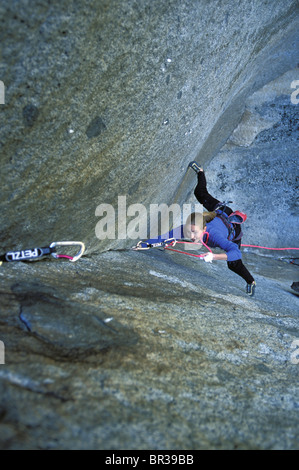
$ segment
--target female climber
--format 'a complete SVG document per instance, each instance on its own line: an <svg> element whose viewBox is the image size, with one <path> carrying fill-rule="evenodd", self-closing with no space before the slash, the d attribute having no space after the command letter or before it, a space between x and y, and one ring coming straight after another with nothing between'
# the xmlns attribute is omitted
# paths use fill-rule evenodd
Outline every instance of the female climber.
<svg viewBox="0 0 299 470"><path fill-rule="evenodd" d="M188 165L197 172L198 182L194 192L196 199L203 205L207 212L190 214L185 223L185 224L172 230L166 235L161 235L154 239L150 239L145 242L139 242L134 249L141 249L172 238L179 239L186 238L191 240L196 243L202 243L211 248L221 248L225 253L217 254L211 252L211 251L202 256L206 262L212 262L212 260L226 260L228 268L243 278L246 282L246 293L250 296L254 296L256 283L254 279L242 262L242 255L240 250L242 234L240 224L240 217L228 207L210 195L207 190L206 178L203 169L198 166L196 162L192 162ZM234 219L237 223L233 223Z"/></svg>
<svg viewBox="0 0 299 470"><path fill-rule="evenodd" d="M194 192L195 196L208 212L203 212L202 217L196 219L196 213L191 214L187 219L184 228L184 233L185 237L190 238L194 242L198 242L203 241L209 248L217 247L222 249L226 253L217 254L209 252L204 257L204 261L221 260L226 260L228 268L243 278L246 282L246 293L252 297L255 292L256 283L254 279L242 262L242 255L240 250L242 233L240 224L231 223L231 231L225 215L229 216L233 213L232 209L224 205L208 193L206 179L203 169L197 166L195 166L198 177L198 182ZM218 208L224 209L219 214ZM202 223L197 223L202 219Z"/></svg>

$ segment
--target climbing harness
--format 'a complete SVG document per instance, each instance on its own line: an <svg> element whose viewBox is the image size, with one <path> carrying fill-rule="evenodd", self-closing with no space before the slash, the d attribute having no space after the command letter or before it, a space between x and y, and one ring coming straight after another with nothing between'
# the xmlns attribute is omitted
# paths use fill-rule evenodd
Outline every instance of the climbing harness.
<svg viewBox="0 0 299 470"><path fill-rule="evenodd" d="M215 210L218 218L220 218L228 230L228 240L233 241L237 241L241 239L243 235L243 233L241 229L240 229L238 234L236 234L236 226L240 226L247 218L246 214L243 213L239 211L232 212L230 215L226 214L223 210L219 209Z"/></svg>
<svg viewBox="0 0 299 470"><path fill-rule="evenodd" d="M0 265L2 262L29 261L38 260L47 256L51 256L57 259L61 258L65 258L73 262L77 261L83 254L85 250L85 244L79 241L61 241L59 242L53 242L47 247L39 247L31 249L27 249L18 251L10 251L1 256L0 257ZM58 253L56 251L59 246L79 246L80 248L78 252L74 256Z"/></svg>

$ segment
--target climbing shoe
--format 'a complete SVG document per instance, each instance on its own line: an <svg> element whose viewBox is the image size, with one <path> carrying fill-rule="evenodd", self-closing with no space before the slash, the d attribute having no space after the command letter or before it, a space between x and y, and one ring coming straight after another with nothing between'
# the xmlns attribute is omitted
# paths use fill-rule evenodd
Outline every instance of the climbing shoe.
<svg viewBox="0 0 299 470"><path fill-rule="evenodd" d="M203 170L198 166L198 165L196 161L193 161L189 163L188 167L192 168L197 174L201 171Z"/></svg>
<svg viewBox="0 0 299 470"><path fill-rule="evenodd" d="M253 283L249 284L247 284L246 289L246 293L250 296L254 296L255 291L256 283L254 280Z"/></svg>

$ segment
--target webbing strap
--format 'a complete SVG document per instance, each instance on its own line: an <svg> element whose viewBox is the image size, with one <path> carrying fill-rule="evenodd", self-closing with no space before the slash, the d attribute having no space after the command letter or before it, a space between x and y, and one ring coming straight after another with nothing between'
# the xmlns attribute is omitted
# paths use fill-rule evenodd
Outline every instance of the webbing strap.
<svg viewBox="0 0 299 470"><path fill-rule="evenodd" d="M55 248L45 247L38 247L36 248L17 251L10 251L1 256L0 257L0 261L5 262L35 260L51 254L55 251Z"/></svg>

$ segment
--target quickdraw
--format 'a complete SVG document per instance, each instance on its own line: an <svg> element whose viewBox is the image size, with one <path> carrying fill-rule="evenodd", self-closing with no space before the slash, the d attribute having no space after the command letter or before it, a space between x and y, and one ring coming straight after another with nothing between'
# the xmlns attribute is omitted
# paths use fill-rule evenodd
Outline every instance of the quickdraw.
<svg viewBox="0 0 299 470"><path fill-rule="evenodd" d="M3 262L26 261L31 261L40 259L46 256L51 256L57 259L61 258L65 258L73 262L77 261L83 254L85 250L85 244L79 241L62 241L60 242L53 242L47 247L39 247L31 249L27 249L18 251L10 251L1 256L0 257L0 265ZM73 256L57 253L56 250L58 246L80 246L79 251Z"/></svg>
<svg viewBox="0 0 299 470"><path fill-rule="evenodd" d="M145 241L139 241L136 246L133 247L134 250L147 250L151 248L166 248L170 246L175 246L175 245L177 242L177 240L173 238L172 238L159 242L153 243L151 244ZM146 245L144 246L141 245Z"/></svg>
<svg viewBox="0 0 299 470"><path fill-rule="evenodd" d="M210 253L212 253L212 251L203 241L202 239L200 243L198 243L185 240L176 240L175 238L171 238L161 242L153 243L151 244L145 241L139 241L136 246L133 247L134 250L147 250L151 248L163 248L166 250L172 251L183 254L195 257L202 258L208 253L203 253L198 255L196 254L188 253L185 251L174 249L172 248L177 244L186 244L194 246L196 245L205 246ZM205 231L203 235L207 233ZM146 246L141 246L144 245Z"/></svg>

